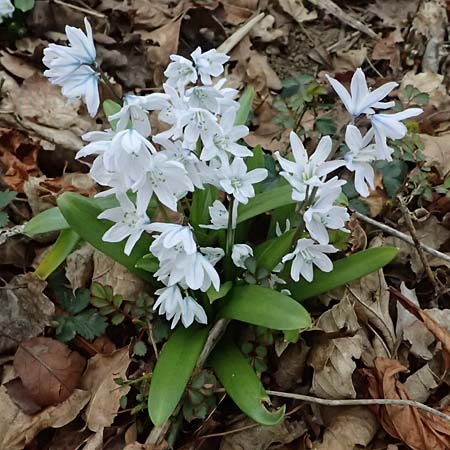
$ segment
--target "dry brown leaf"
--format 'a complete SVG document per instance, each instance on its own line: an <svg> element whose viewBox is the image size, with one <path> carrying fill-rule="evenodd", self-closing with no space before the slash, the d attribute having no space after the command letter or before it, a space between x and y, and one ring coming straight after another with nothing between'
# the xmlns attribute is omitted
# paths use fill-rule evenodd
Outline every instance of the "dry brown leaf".
<svg viewBox="0 0 450 450"><path fill-rule="evenodd" d="M28 78L38 72L38 70L36 67L29 64L22 58L12 55L5 51L0 51L0 62L5 69L9 72L18 77L24 79Z"/></svg>
<svg viewBox="0 0 450 450"><path fill-rule="evenodd" d="M20 87L12 79L5 82L2 90L3 96L0 106L3 112L0 116L0 124L14 127L27 131L32 138L37 140L45 150L53 150L59 146L77 152L83 145L80 135L99 128L95 121L88 116L87 112L79 113L81 101L68 104L66 98L61 95L60 88L52 85L44 75L36 74L24 81ZM2 73L1 77L7 79L8 75Z"/></svg>
<svg viewBox="0 0 450 450"><path fill-rule="evenodd" d="M448 156L448 150L450 146L450 133L449 133L438 136L432 136L424 134L419 134L424 146L423 152L428 165L436 167L443 179L450 174L450 159Z"/></svg>
<svg viewBox="0 0 450 450"><path fill-rule="evenodd" d="M103 445L103 429L102 429L98 432L93 434L86 440L85 444L82 449L83 450L103 450L104 446Z"/></svg>
<svg viewBox="0 0 450 450"><path fill-rule="evenodd" d="M48 407L39 413L31 416L24 413L16 406L9 396L4 386L0 386L0 449L9 450L22 450L25 445L29 444L40 431L49 428L60 428L75 419L79 413L89 401L90 395L88 392L76 389L69 398L63 402L55 406Z"/></svg>
<svg viewBox="0 0 450 450"><path fill-rule="evenodd" d="M391 67L395 72L399 71L401 68L401 57L400 50L401 48L399 44L404 41L401 33L399 29L397 29L390 33L384 38L378 40L372 52L372 59L377 61L380 60L388 60Z"/></svg>
<svg viewBox="0 0 450 450"><path fill-rule="evenodd" d="M377 414L385 431L395 438L401 440L414 450L432 450L450 448L450 429L446 420L413 407L393 405L379 405L374 407ZM375 359L375 367L374 371L365 370L369 386L369 392L372 398L401 399L410 399L407 389L398 379L398 375L407 371L397 360L379 358ZM449 414L448 408L444 413Z"/></svg>
<svg viewBox="0 0 450 450"><path fill-rule="evenodd" d="M86 361L80 354L69 349L65 344L47 337L39 337L26 340L21 343L14 357L14 367L33 400L40 405L45 406L57 404L67 399L77 386L85 367Z"/></svg>
<svg viewBox="0 0 450 450"><path fill-rule="evenodd" d="M251 31L251 36L259 39L263 42L271 42L279 38L284 35L284 31L278 28L274 28L275 22L275 18L270 14L265 16L262 20L255 25Z"/></svg>
<svg viewBox="0 0 450 450"><path fill-rule="evenodd" d="M355 448L366 447L372 440L379 427L378 422L375 416L367 407L361 406L356 407L336 408L337 407L322 408L322 415L327 426L322 441L313 444L313 450L354 450Z"/></svg>
<svg viewBox="0 0 450 450"><path fill-rule="evenodd" d="M344 398L356 398L356 393L352 380L352 375L356 367L355 359L360 359L362 350L362 340L360 336L356 335L350 337L316 340L310 352L309 363L314 369L311 391L319 397L335 399ZM337 332L343 330L350 333L355 332L360 328L353 306L347 295L335 306L321 315L317 322L316 326L326 332Z"/></svg>
<svg viewBox="0 0 450 450"><path fill-rule="evenodd" d="M126 300L132 301L137 299L144 290L146 285L144 281L110 258L103 254L95 250L93 256L94 267L92 280L104 285L112 286L115 294L119 294Z"/></svg>
<svg viewBox="0 0 450 450"><path fill-rule="evenodd" d="M12 279L8 285L0 290L1 313L0 316L0 353L12 350L16 348L20 341L36 336L42 332L45 326L50 326L54 313L54 304L42 293L48 283L36 277L33 273L28 273L23 275L18 275Z"/></svg>
<svg viewBox="0 0 450 450"><path fill-rule="evenodd" d="M360 49L338 50L332 60L333 67L334 71L339 72L354 71L363 64L367 57L367 48L363 46Z"/></svg>
<svg viewBox="0 0 450 450"><path fill-rule="evenodd" d="M428 400L431 392L438 387L438 382L439 380L436 374L431 369L429 364L426 364L409 376L406 380L404 384L407 391L408 391L409 397L413 400L424 403Z"/></svg>
<svg viewBox="0 0 450 450"><path fill-rule="evenodd" d="M288 444L301 436L307 431L307 427L303 421L296 421L285 419L274 426L262 426L260 425L237 432L224 437L221 441L220 450L235 450L239 449L266 450L274 444ZM239 429L255 423L252 420L248 419L244 419L233 425L233 429Z"/></svg>
<svg viewBox="0 0 450 450"><path fill-rule="evenodd" d="M239 25L248 20L254 13L257 7L258 0L219 0L219 2L223 7L223 22L233 25Z"/></svg>
<svg viewBox="0 0 450 450"><path fill-rule="evenodd" d="M17 377L3 384L3 385L7 390L9 396L20 409L26 414L31 415L35 414L43 409L42 406L38 405L31 397L28 390L25 387L19 377Z"/></svg>
<svg viewBox="0 0 450 450"><path fill-rule="evenodd" d="M277 384L282 390L287 391L291 390L297 383L301 382L304 370L306 365L306 361L310 348L302 338L296 343L288 346L279 359L278 368L274 374L274 377Z"/></svg>
<svg viewBox="0 0 450 450"><path fill-rule="evenodd" d="M90 359L86 370L81 381L81 387L87 390L91 395L91 399L86 410L86 423L90 431L99 432L112 424L120 406L120 398L128 392L130 386L124 386L121 389L113 379L120 378L126 379L126 372L131 360L130 360L128 347L124 347L109 355L104 355L98 354Z"/></svg>
<svg viewBox="0 0 450 450"><path fill-rule="evenodd" d="M281 7L284 11L288 14L296 21L300 24L304 22L315 20L318 16L316 10L309 11L304 5L302 0L278 0Z"/></svg>
<svg viewBox="0 0 450 450"><path fill-rule="evenodd" d="M83 243L80 247L69 255L66 259L66 267L65 274L73 290L80 288L86 287L92 278L93 270L93 260L94 248L87 243Z"/></svg>
<svg viewBox="0 0 450 450"><path fill-rule="evenodd" d="M397 306L397 319L395 331L398 339L401 339L403 335L405 329L415 322L417 319L406 309L398 301ZM400 285L400 289L401 293L419 307L419 302L416 294L415 289L409 290L403 281L402 281Z"/></svg>

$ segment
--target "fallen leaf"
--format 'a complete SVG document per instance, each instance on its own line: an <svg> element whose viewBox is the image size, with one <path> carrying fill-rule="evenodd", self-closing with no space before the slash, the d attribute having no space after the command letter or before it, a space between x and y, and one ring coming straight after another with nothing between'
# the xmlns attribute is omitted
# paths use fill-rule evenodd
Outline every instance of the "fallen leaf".
<svg viewBox="0 0 450 450"><path fill-rule="evenodd" d="M78 385L86 363L85 358L62 343L53 339L44 337L38 337L26 340L21 343L14 357L14 367L33 400L40 405L45 406L57 404L67 399Z"/></svg>
<svg viewBox="0 0 450 450"><path fill-rule="evenodd" d="M86 409L86 423L89 429L94 432L99 432L112 424L120 406L120 398L129 391L129 386L125 386L119 389L118 384L113 380L117 378L126 378L126 372L131 361L129 355L129 350L127 346L109 355L99 354L89 359L88 365L81 381L81 387L90 393L91 399Z"/></svg>
<svg viewBox="0 0 450 450"><path fill-rule="evenodd" d="M93 270L93 260L94 248L87 243L83 243L80 247L69 255L66 259L66 267L65 274L71 286L73 291L79 288L87 287L89 282L92 278Z"/></svg>
<svg viewBox="0 0 450 450"><path fill-rule="evenodd" d="M274 27L275 23L275 18L270 14L265 16L262 20L255 25L251 31L251 37L260 39L263 42L271 42L279 38L284 35L284 31L280 29Z"/></svg>
<svg viewBox="0 0 450 450"><path fill-rule="evenodd" d="M307 429L306 424L302 421L289 420L286 418L275 426L263 426L259 425L225 436L221 441L219 450L253 449L251 450L266 450L274 444L288 444L306 433ZM245 419L234 424L232 429L239 429L255 423L249 419Z"/></svg>
<svg viewBox="0 0 450 450"><path fill-rule="evenodd" d="M412 324L417 320L414 315L409 312L401 303L397 302L397 315L396 330L395 328L397 338L399 339L403 337L404 330ZM400 289L401 293L419 307L419 302L416 294L415 289L409 290L403 281L402 281L400 285Z"/></svg>
<svg viewBox="0 0 450 450"><path fill-rule="evenodd" d="M296 21L300 24L304 22L311 21L317 19L318 15L315 10L309 11L304 5L302 0L278 0L281 7L284 11L288 14Z"/></svg>
<svg viewBox="0 0 450 450"><path fill-rule="evenodd" d="M388 405L375 405L374 409L385 431L393 437L402 441L414 450L432 450L450 448L450 429L446 420L426 412L410 406ZM364 369L367 378L370 396L374 398L399 399L411 399L404 384L398 380L398 375L408 370L396 360L377 358L375 362L375 368L372 370ZM449 415L449 409L441 411Z"/></svg>
<svg viewBox="0 0 450 450"><path fill-rule="evenodd" d="M93 434L85 441L85 446L84 444L83 450L103 450L104 446L103 445L103 429L100 430L100 431Z"/></svg>
<svg viewBox="0 0 450 450"><path fill-rule="evenodd" d="M410 23L410 19L414 16L417 11L419 3L419 0L396 0L395 2L383 0L377 0L368 5L369 11L379 17L382 21L385 27L395 28L399 29L403 28Z"/></svg>
<svg viewBox="0 0 450 450"><path fill-rule="evenodd" d="M51 406L36 414L30 416L21 411L19 407L17 407L8 394L4 386L0 386L0 448L6 450L21 450L34 439L35 436L42 430L49 428L60 428L74 420L88 402L90 397L89 392L76 389L69 398L55 406Z"/></svg>
<svg viewBox="0 0 450 450"><path fill-rule="evenodd" d="M37 68L29 64L22 58L12 55L5 51L0 51L0 62L5 69L9 72L18 77L24 79L28 78L38 72Z"/></svg>
<svg viewBox="0 0 450 450"><path fill-rule="evenodd" d="M92 280L104 285L113 286L114 294L119 294L126 300L133 301L137 299L145 289L145 282L112 259L97 251L95 251L93 255L93 260L94 266Z"/></svg>
<svg viewBox="0 0 450 450"><path fill-rule="evenodd" d="M438 387L438 383L439 379L437 375L431 369L429 364L426 364L409 376L406 380L404 384L407 391L411 399L423 403L425 403L428 399L432 391Z"/></svg>
<svg viewBox="0 0 450 450"><path fill-rule="evenodd" d="M319 397L334 399L355 398L356 394L352 380L352 375L356 367L355 359L360 359L362 350L362 341L360 336L355 335L350 337L322 340L316 340L310 352L309 363L314 369L311 391ZM319 317L316 326L326 332L335 332L343 330L350 333L355 332L360 328L354 308L347 295L337 304Z"/></svg>
<svg viewBox="0 0 450 450"><path fill-rule="evenodd" d="M436 167L442 178L446 178L450 172L450 159L448 156L448 149L450 145L450 133L437 136L432 136L424 134L420 134L420 137L424 146L423 152L427 165Z"/></svg>
<svg viewBox="0 0 450 450"><path fill-rule="evenodd" d="M332 62L334 71L338 72L355 71L357 68L362 66L367 57L367 48L363 46L359 49L341 50L336 51L336 56L332 57Z"/></svg>
<svg viewBox="0 0 450 450"><path fill-rule="evenodd" d="M322 408L321 412L326 424L326 428L321 442L315 442L313 445L314 450L353 450L360 447L366 447L373 439L379 427L376 417L367 407L361 406L338 408L334 407Z"/></svg>
<svg viewBox="0 0 450 450"><path fill-rule="evenodd" d="M32 273L28 273L23 275L18 275L11 280L11 282L0 290L0 299L2 311L0 315L0 353L16 349L18 345L22 340L37 336L43 331L45 326L51 325L54 312L54 305L43 293L47 283L37 277Z"/></svg>
<svg viewBox="0 0 450 450"><path fill-rule="evenodd" d="M389 61L389 64L396 74L401 68L401 52L400 54L401 47L399 44L403 42L403 38L401 33L399 29L397 29L390 33L384 38L379 39L375 45L372 52L372 59L376 61L383 60Z"/></svg>
<svg viewBox="0 0 450 450"><path fill-rule="evenodd" d="M25 387L19 377L13 379L3 384L3 385L7 390L9 396L20 409L26 414L31 415L35 414L43 409L42 406L37 404L31 397L28 390Z"/></svg>

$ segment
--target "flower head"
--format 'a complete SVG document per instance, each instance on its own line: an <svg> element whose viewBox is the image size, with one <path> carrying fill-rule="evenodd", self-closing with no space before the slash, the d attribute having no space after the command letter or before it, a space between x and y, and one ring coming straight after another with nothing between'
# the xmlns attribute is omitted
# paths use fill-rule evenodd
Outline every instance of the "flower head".
<svg viewBox="0 0 450 450"><path fill-rule="evenodd" d="M164 73L164 75L168 78L167 83L171 85L180 89L184 88L187 84L196 82L198 77L197 73L191 61L181 56L177 55L170 55L171 62Z"/></svg>
<svg viewBox="0 0 450 450"><path fill-rule="evenodd" d="M212 49L203 53L202 52L199 46L195 51L190 54L195 64L198 73L204 85L210 85L212 82L211 77L216 77L222 74L224 70L223 65L229 60L229 56L219 52L215 49Z"/></svg>
<svg viewBox="0 0 450 450"><path fill-rule="evenodd" d="M315 243L312 239L308 239L302 238L297 241L296 246L293 252L288 254L283 257L282 262L284 263L288 261L293 260L290 273L291 277L294 281L299 281L300 275L308 281L311 282L313 279L313 265L317 266L321 271L330 272L333 268L332 262L326 254L337 252L337 249L331 245L323 245Z"/></svg>
<svg viewBox="0 0 450 450"><path fill-rule="evenodd" d="M244 204L248 204L248 199L255 196L253 185L264 180L267 177L268 173L266 169L254 169L248 172L247 171L247 166L242 158L236 157L231 164L225 163L220 169L220 185L226 193L233 195L237 202Z"/></svg>
<svg viewBox="0 0 450 450"><path fill-rule="evenodd" d="M116 223L103 235L103 241L108 242L119 242L128 237L125 247L124 252L128 256L144 231L148 231L150 226L150 221L146 214L138 214L136 207L126 194L117 195L120 206L103 211L98 217L100 219L105 219Z"/></svg>
<svg viewBox="0 0 450 450"><path fill-rule="evenodd" d="M355 72L352 78L350 88L350 94L346 89L339 81L326 75L327 79L342 101L348 112L355 117L357 117L362 114L373 113L373 108L382 109L390 108L394 106L394 102L380 102L399 84L395 82L389 82L372 91L369 90L364 73L360 67Z"/></svg>
<svg viewBox="0 0 450 450"><path fill-rule="evenodd" d="M248 258L253 256L253 250L249 245L243 244L235 244L232 248L232 260L236 267L244 268L245 269L246 268L245 263L245 262Z"/></svg>
<svg viewBox="0 0 450 450"><path fill-rule="evenodd" d="M228 211L224 205L219 200L215 200L212 206L208 207L211 220L211 225L198 225L202 228L207 228L215 230L226 229L228 225L229 215Z"/></svg>
<svg viewBox="0 0 450 450"><path fill-rule="evenodd" d="M327 161L332 149L332 141L330 137L326 136L321 139L314 153L309 157L299 137L292 131L290 135L290 140L294 161L283 158L277 151L276 156L283 171L279 172L289 183L293 187L292 200L301 201L305 199L307 190L312 187L322 185L324 177L345 163L342 161Z"/></svg>
<svg viewBox="0 0 450 450"><path fill-rule="evenodd" d="M0 24L2 23L4 18L7 17L9 18L13 15L15 8L13 4L12 4L10 0L0 0Z"/></svg>
<svg viewBox="0 0 450 450"><path fill-rule="evenodd" d="M190 227L171 223L160 223L156 222L151 224L149 231L160 233L153 242L150 251L162 260L162 254L156 251L156 248L161 244L166 249L170 249L180 245L186 254L194 254L197 249L197 245L195 241L193 233Z"/></svg>

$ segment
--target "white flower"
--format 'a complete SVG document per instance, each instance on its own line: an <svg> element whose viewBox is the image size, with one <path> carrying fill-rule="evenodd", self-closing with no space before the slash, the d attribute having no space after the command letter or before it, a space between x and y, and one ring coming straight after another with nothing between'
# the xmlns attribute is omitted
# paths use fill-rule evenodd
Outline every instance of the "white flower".
<svg viewBox="0 0 450 450"><path fill-rule="evenodd" d="M337 198L340 194L340 190L332 190L325 194L327 195L320 196L314 204L308 208L303 217L305 222L305 225L312 238L316 240L321 244L327 244L329 241L328 228L336 230L341 230L347 232L345 228L345 224L349 219L349 215L345 207L333 205Z"/></svg>
<svg viewBox="0 0 450 450"><path fill-rule="evenodd" d="M164 148L161 153L167 156L169 160L179 161L184 167L195 188L203 189L204 185L209 179L211 170L204 162L199 160L195 153L189 149L183 148L181 141L176 141L174 142L167 139L157 139L158 143Z"/></svg>
<svg viewBox="0 0 450 450"><path fill-rule="evenodd" d="M231 164L224 164L219 171L221 178L219 181L220 185L226 193L233 195L237 202L244 204L248 204L248 199L255 196L253 185L264 180L267 177L268 173L266 169L254 169L248 172L244 159L236 157Z"/></svg>
<svg viewBox="0 0 450 450"><path fill-rule="evenodd" d="M128 94L124 96L124 103L120 111L108 117L109 121L119 120L116 126L117 131L128 129L129 125L145 137L149 136L151 132L151 127L147 111L164 109L167 106L169 97L167 94L156 93L145 96L140 96Z"/></svg>
<svg viewBox="0 0 450 450"><path fill-rule="evenodd" d="M175 328L180 319L186 328L190 326L195 321L203 324L207 324L207 317L203 307L196 302L192 297L188 296L183 298L180 290L177 285L172 285L174 286L165 287L156 291L155 294L159 296L153 308L156 311L161 315L166 315L167 320L172 320L171 329Z"/></svg>
<svg viewBox="0 0 450 450"><path fill-rule="evenodd" d="M275 233L277 237L281 236L284 233L288 232L291 228L291 224L289 218L287 218L285 222L285 229L286 230L282 231L279 223L277 220L275 227Z"/></svg>
<svg viewBox="0 0 450 450"><path fill-rule="evenodd" d="M185 93L190 107L205 109L214 114L221 114L230 108L236 111L239 109L239 103L233 99L239 94L237 90L230 88L223 88L223 85L226 83L227 79L223 79L212 86L196 86L190 89Z"/></svg>
<svg viewBox="0 0 450 450"><path fill-rule="evenodd" d="M220 130L214 115L205 109L197 108L190 108L188 112L184 116L181 121L181 125L185 126L184 133L183 147L193 149L195 149L199 138L201 138L204 145L207 145Z"/></svg>
<svg viewBox="0 0 450 450"><path fill-rule="evenodd" d="M95 46L93 41L92 30L88 21L85 17L86 35L80 29L66 25L66 34L68 38L70 46L63 46L54 44L50 44L44 51L43 63L49 68L43 74L48 77L51 83L61 86L63 95L70 99L81 98L83 99L91 116L95 116L99 106L99 97L98 86L99 76L95 70L91 67L95 64L96 54Z"/></svg>
<svg viewBox="0 0 450 450"><path fill-rule="evenodd" d="M177 55L170 55L171 62L168 66L164 73L164 75L168 78L167 83L172 86L177 87L181 89L185 87L187 84L196 82L198 77L197 73L191 61L181 56Z"/></svg>
<svg viewBox="0 0 450 450"><path fill-rule="evenodd" d="M360 115L374 112L372 108L385 109L393 107L395 103L391 101L386 103L380 102L399 84L395 82L389 82L372 91L369 90L364 73L359 67L355 72L352 78L350 88L350 94L346 89L339 81L326 75L326 77L344 104L348 112L356 118Z"/></svg>
<svg viewBox="0 0 450 450"><path fill-rule="evenodd" d="M423 110L419 108L410 108L400 112L392 114L373 114L369 116L370 120L371 120L375 136L375 140L377 145L377 150L379 154L379 159L385 159L389 161L392 160L391 155L393 151L387 144L387 138L394 139L401 139L407 134L407 128L401 121L421 114Z"/></svg>
<svg viewBox="0 0 450 450"><path fill-rule="evenodd" d="M253 152L243 145L237 144L238 141L249 134L249 129L243 125L235 126L236 110L232 108L228 108L221 117L220 126L210 141L206 142L203 149L200 158L203 160L208 161L218 156L222 160L228 160L228 154L245 158L253 155Z"/></svg>
<svg viewBox="0 0 450 450"><path fill-rule="evenodd" d="M212 265L214 265L222 259L225 255L225 253L223 249L218 247L201 247L200 250L202 252Z"/></svg>
<svg viewBox="0 0 450 450"><path fill-rule="evenodd" d="M12 4L10 0L0 0L0 23L2 23L4 18L6 17L10 17L13 15L15 8L13 4Z"/></svg>
<svg viewBox="0 0 450 450"><path fill-rule="evenodd" d="M279 172L289 183L293 189L292 196L292 200L301 201L305 200L307 189L311 194L311 186L320 186L325 176L345 163L342 161L326 161L332 150L332 139L328 136L322 137L314 153L309 157L300 139L295 132L290 132L290 140L294 161L283 158L277 151L276 156L283 171Z"/></svg>
<svg viewBox="0 0 450 450"><path fill-rule="evenodd" d="M212 206L208 207L211 220L211 225L198 225L202 228L207 228L215 230L226 229L228 225L229 215L228 211L224 205L218 200L215 200Z"/></svg>
<svg viewBox="0 0 450 450"><path fill-rule="evenodd" d="M246 268L245 263L246 259L253 256L253 250L249 245L243 244L235 244L232 248L232 260L236 267L244 268L245 269Z"/></svg>
<svg viewBox="0 0 450 450"><path fill-rule="evenodd" d="M369 188L374 190L374 170L371 163L378 159L376 146L370 143L373 137L373 132L368 132L363 138L358 128L353 125L348 125L346 131L345 138L345 142L350 150L344 156L347 169L355 173L355 189L361 196L365 197L369 196Z"/></svg>
<svg viewBox="0 0 450 450"><path fill-rule="evenodd" d="M192 182L189 178L186 170L182 164L178 162L168 160L167 156L159 152L152 155L148 167L140 180L136 182L132 188L137 194L137 206L139 211L145 211L153 194L154 193L162 204L163 204L173 211L177 211L177 203L178 199L184 196L186 192L195 190Z"/></svg>
<svg viewBox="0 0 450 450"><path fill-rule="evenodd" d="M163 254L160 250L156 250L161 246L165 249L171 249L179 245L180 245L186 254L191 255L197 251L197 246L192 231L190 227L176 224L155 222L150 225L149 231L154 232L158 232L161 234L156 237L151 245L150 251L161 260L163 258Z"/></svg>
<svg viewBox="0 0 450 450"><path fill-rule="evenodd" d="M293 260L290 273L293 281L299 281L300 275L308 281L311 282L313 279L313 265L317 266L321 271L328 272L332 271L333 265L326 253L334 253L338 251L334 246L317 244L311 239L302 238L297 241L296 246L293 252L288 254L283 257L282 262L284 263L288 261Z"/></svg>
<svg viewBox="0 0 450 450"><path fill-rule="evenodd" d="M229 60L229 56L222 53L218 53L216 49L212 49L203 53L202 52L199 46L195 51L191 53L191 56L196 65L197 71L200 76L201 80L205 85L209 85L212 83L211 76L216 77L222 74L224 70L223 65Z"/></svg>
<svg viewBox="0 0 450 450"><path fill-rule="evenodd" d="M124 253L129 256L133 248L141 236L143 232L149 230L150 221L146 214L137 214L136 207L126 194L117 196L120 206L103 211L98 217L100 219L106 219L116 223L103 235L103 241L108 242L119 242L128 237L125 247Z"/></svg>

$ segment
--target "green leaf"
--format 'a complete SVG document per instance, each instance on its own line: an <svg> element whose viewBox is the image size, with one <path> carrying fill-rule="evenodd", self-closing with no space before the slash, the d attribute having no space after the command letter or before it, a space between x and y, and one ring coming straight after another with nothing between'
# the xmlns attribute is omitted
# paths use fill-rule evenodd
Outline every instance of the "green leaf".
<svg viewBox="0 0 450 450"><path fill-rule="evenodd" d="M218 197L218 191L215 187L207 184L203 190L196 189L192 195L192 202L190 214L190 222L196 229L201 224L210 224L210 219L209 208ZM203 231L205 230L199 229Z"/></svg>
<svg viewBox="0 0 450 450"><path fill-rule="evenodd" d="M323 116L318 118L315 122L315 126L316 128L323 136L328 135L332 136L336 133L337 129L335 121L330 117Z"/></svg>
<svg viewBox="0 0 450 450"><path fill-rule="evenodd" d="M83 289L81 288L76 291L74 295L70 289L65 289L60 299L62 308L70 314L75 315L79 313L85 309L89 305L90 301L90 293L88 289Z"/></svg>
<svg viewBox="0 0 450 450"><path fill-rule="evenodd" d="M226 318L233 319L264 327L277 330L293 330L311 327L311 319L305 308L289 296L280 293L274 290L255 285L244 285L242 286L235 286L228 295L225 301L225 305L221 311L221 316Z"/></svg>
<svg viewBox="0 0 450 450"><path fill-rule="evenodd" d="M140 259L136 262L135 267L146 271L152 273L156 272L159 268L159 261L157 257L152 254L151 253L146 255L145 255Z"/></svg>
<svg viewBox="0 0 450 450"><path fill-rule="evenodd" d="M297 230L293 229L277 237L269 240L259 245L255 248L254 253L258 266L264 268L270 272L280 263L283 257L291 250L293 238Z"/></svg>
<svg viewBox="0 0 450 450"><path fill-rule="evenodd" d="M153 372L148 400L148 407L150 418L155 426L160 426L171 416L182 396L206 340L208 333L208 327L201 327L193 326L186 328L179 326L167 341L162 350Z"/></svg>
<svg viewBox="0 0 450 450"><path fill-rule="evenodd" d="M8 223L9 221L9 217L7 213L3 211L0 211L0 228L1 228L5 227Z"/></svg>
<svg viewBox="0 0 450 450"><path fill-rule="evenodd" d="M10 202L16 198L17 194L17 192L11 191L0 191L0 209L2 209L6 207Z"/></svg>
<svg viewBox="0 0 450 450"><path fill-rule="evenodd" d="M209 360L213 368L215 373L227 392L239 408L252 419L258 423L264 425L271 426L275 425L281 421L285 412L284 406L275 412L269 412L265 407L263 402L268 402L269 398L256 374L248 361L234 344L229 339L224 339L219 343L210 356Z"/></svg>
<svg viewBox="0 0 450 450"><path fill-rule="evenodd" d="M111 121L109 121L109 117L115 114L121 110L122 106L119 104L109 99L103 102L103 110L109 122L112 129L115 130L118 119Z"/></svg>
<svg viewBox="0 0 450 450"><path fill-rule="evenodd" d="M263 192L250 199L248 203L239 206L237 222L241 223L268 211L287 205L295 203L295 201L291 199L292 187L288 184Z"/></svg>
<svg viewBox="0 0 450 450"><path fill-rule="evenodd" d="M86 241L100 251L142 278L149 281L153 281L152 275L141 269L135 268L135 264L147 253L152 240L147 234L143 234L133 249L129 256L124 253L125 241L117 243L103 242L102 237L108 229L112 226L111 222L104 220L100 220L96 217L100 214L101 209L93 204L89 199L77 194L67 192L58 197L58 206L67 221L75 232L79 234L82 239Z"/></svg>
<svg viewBox="0 0 450 450"><path fill-rule="evenodd" d="M80 240L80 236L74 231L70 229L61 231L58 238L48 253L37 268L35 274L40 278L44 280L59 267L59 266L74 249Z"/></svg>
<svg viewBox="0 0 450 450"><path fill-rule="evenodd" d="M26 12L30 10L34 7L35 3L35 0L14 0L14 2L15 8L16 8L23 12Z"/></svg>
<svg viewBox="0 0 450 450"><path fill-rule="evenodd" d="M291 292L292 297L296 300L301 301L318 295L324 293L369 274L383 267L392 261L398 253L398 249L394 247L382 247L376 248L368 249L339 260L334 263L334 267L332 272L327 273L317 270L314 273L314 280L310 283L302 279L300 282L289 284L285 287Z"/></svg>
<svg viewBox="0 0 450 450"><path fill-rule="evenodd" d="M60 230L69 229L70 227L58 207L54 207L46 210L40 213L31 219L25 226L24 230L24 234L31 236L39 234L51 232Z"/></svg>
<svg viewBox="0 0 450 450"><path fill-rule="evenodd" d="M75 326L77 333L83 337L88 340L93 340L97 337L101 336L105 331L108 325L106 319L98 314L94 309L88 309L73 317L73 322Z"/></svg>
<svg viewBox="0 0 450 450"><path fill-rule="evenodd" d="M218 292L214 289L213 285L208 289L206 293L211 304L215 301L226 296L230 290L233 286L233 282L232 281L228 281L226 282L221 284Z"/></svg>
<svg viewBox="0 0 450 450"><path fill-rule="evenodd" d="M120 324L124 321L125 317L125 315L119 312L119 313L114 314L111 318L111 321L112 325L116 325L116 326Z"/></svg>
<svg viewBox="0 0 450 450"><path fill-rule="evenodd" d="M247 87L243 94L241 96L239 101L240 107L237 113L235 121L235 125L244 125L246 124L251 111L253 101L255 94L255 90L251 87Z"/></svg>
<svg viewBox="0 0 450 450"><path fill-rule="evenodd" d="M133 349L133 355L140 356L145 356L145 355L147 352L147 348L146 344L142 341L138 341L134 344Z"/></svg>

